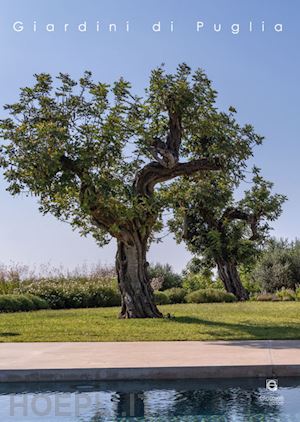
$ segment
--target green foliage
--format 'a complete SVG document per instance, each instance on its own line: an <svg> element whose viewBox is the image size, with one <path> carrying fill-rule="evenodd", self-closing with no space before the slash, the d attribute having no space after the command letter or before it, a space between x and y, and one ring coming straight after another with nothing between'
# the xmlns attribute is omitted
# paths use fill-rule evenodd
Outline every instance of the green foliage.
<svg viewBox="0 0 300 422"><path fill-rule="evenodd" d="M85 308L116 306L120 305L121 301L119 292L114 284L100 284L99 281L93 280L88 280L84 281L79 279L75 281L53 280L44 280L22 285L19 290L20 292L33 294L47 301L52 309Z"/></svg>
<svg viewBox="0 0 300 422"><path fill-rule="evenodd" d="M93 81L91 72L85 72L82 78L75 82L68 74L60 73L56 79L45 73L35 75L34 86L22 88L17 102L4 106L9 116L0 121L0 135L3 141L0 152L0 165L3 169L9 192L14 195L25 191L38 197L41 213L52 213L58 219L68 222L83 235L91 233L101 245L107 243L111 237L119 237L125 226L130 227L129 223L139 219L144 234L157 228L165 202L164 196L140 189L139 178L144 168L162 176L154 180L152 186L182 175L190 175L198 171L198 166L187 168L179 163L179 157L185 163L200 159L207 160L207 168L219 166L238 175L244 162L252 153L252 147L261 143L262 137L256 134L250 125L240 126L235 119L233 107L227 113L219 111L216 106L216 92L202 69L193 72L186 64L180 64L174 74L167 74L163 66L152 71L148 88L143 98L133 95L130 83L122 78L111 85Z"/></svg>
<svg viewBox="0 0 300 422"><path fill-rule="evenodd" d="M295 290L300 283L300 242L296 240L297 241L289 243L289 242L281 240L280 241L272 240L265 249L253 272L253 277L256 278L261 285L263 290L267 292L274 292L283 288Z"/></svg>
<svg viewBox="0 0 300 422"><path fill-rule="evenodd" d="M168 296L169 300L169 303L173 304L180 303L185 303L186 301L186 299L185 299L188 292L183 288L174 287L174 288L169 289L164 291L164 293Z"/></svg>
<svg viewBox="0 0 300 422"><path fill-rule="evenodd" d="M50 75L46 74L35 75L37 83L31 88L22 88L18 103L6 106L6 110L10 113L11 117L1 122L1 135L10 142L2 146L2 162L6 179L9 183L9 191L13 194L18 194L26 188L40 199L40 210L44 213L51 213L58 218L69 222L83 234L90 232L102 243L107 242L106 232L95 226L89 209L96 201L101 200L103 215L117 213L121 220L125 211L123 203L129 200L130 191L128 181L133 172L137 170L140 164L137 155L129 164L124 158L122 152L131 136L135 126L134 112L138 99L133 99L131 104L130 84L121 79L111 87L102 83L92 83L91 72L86 72L77 84L68 75L60 74L57 79L61 85L54 84ZM109 101L109 95L113 96L112 102ZM123 204L117 200L122 198Z"/></svg>
<svg viewBox="0 0 300 422"><path fill-rule="evenodd" d="M295 291L291 289L282 288L282 289L276 292L276 297L283 301L292 301L296 300L297 296Z"/></svg>
<svg viewBox="0 0 300 422"><path fill-rule="evenodd" d="M209 269L215 265L221 260L245 266L252 265L259 253L259 248L267 238L270 230L269 222L279 217L285 197L281 195L272 193L272 184L261 177L258 169L254 168L252 181L253 185L251 189L244 192L244 197L240 201L235 200L235 192L240 186L244 178L241 174L239 179L230 177L221 173L216 173L194 178L192 180L182 179L173 183L170 189L169 200L174 208L174 216L169 223L170 228L175 234L178 241L185 241L190 251L201 257L201 266Z"/></svg>
<svg viewBox="0 0 300 422"><path fill-rule="evenodd" d="M170 301L169 297L165 292L159 291L155 291L154 294L155 303L158 305L165 305L170 303Z"/></svg>
<svg viewBox="0 0 300 422"><path fill-rule="evenodd" d="M16 281L4 281L0 280L0 295L4 295L13 293L19 286L20 284L20 282Z"/></svg>
<svg viewBox="0 0 300 422"><path fill-rule="evenodd" d="M183 276L186 276L190 274L200 274L209 279L213 279L213 272L211 266L207 266L207 262L201 258L197 256L194 256L188 263L183 271Z"/></svg>
<svg viewBox="0 0 300 422"><path fill-rule="evenodd" d="M190 273L183 279L183 288L190 292L191 291L193 291L201 289L213 289L224 290L224 288L223 284L220 279L218 279L214 281L209 277L206 276L200 273L196 274Z"/></svg>
<svg viewBox="0 0 300 422"><path fill-rule="evenodd" d="M36 296L28 294L8 294L4 295L0 295L0 312L10 312L29 311L45 309L49 308L49 305L46 300L44 300Z"/></svg>
<svg viewBox="0 0 300 422"><path fill-rule="evenodd" d="M169 289L175 287L181 287L182 283L182 279L180 275L174 272L169 264L161 264L157 263L149 266L148 271L149 276L152 281L153 288L156 290L164 290Z"/></svg>
<svg viewBox="0 0 300 422"><path fill-rule="evenodd" d="M256 279L253 273L253 270L245 271L245 270L242 265L239 269L240 281L241 279L242 284L248 292L249 292L250 296L256 295L262 291L262 287L261 284L257 278Z"/></svg>
<svg viewBox="0 0 300 422"><path fill-rule="evenodd" d="M203 303L224 302L235 302L236 300L235 296L233 294L216 289L199 289L199 290L192 292L187 295L186 299L188 303Z"/></svg>

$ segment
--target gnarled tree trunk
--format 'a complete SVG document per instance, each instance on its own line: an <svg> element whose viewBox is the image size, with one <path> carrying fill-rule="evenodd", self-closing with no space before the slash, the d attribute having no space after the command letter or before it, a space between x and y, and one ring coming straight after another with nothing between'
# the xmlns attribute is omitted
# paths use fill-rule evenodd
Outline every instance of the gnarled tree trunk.
<svg viewBox="0 0 300 422"><path fill-rule="evenodd" d="M137 232L130 243L118 239L118 249L116 257L116 266L118 281L122 299L122 308L120 314L120 318L159 318L163 316L155 304L153 292L147 272L147 263L146 259L147 241L142 241Z"/></svg>
<svg viewBox="0 0 300 422"><path fill-rule="evenodd" d="M227 292L234 294L238 300L246 300L249 298L249 294L242 284L238 273L236 264L233 262L229 262L224 260L219 259L217 263L218 272L219 276L222 281Z"/></svg>

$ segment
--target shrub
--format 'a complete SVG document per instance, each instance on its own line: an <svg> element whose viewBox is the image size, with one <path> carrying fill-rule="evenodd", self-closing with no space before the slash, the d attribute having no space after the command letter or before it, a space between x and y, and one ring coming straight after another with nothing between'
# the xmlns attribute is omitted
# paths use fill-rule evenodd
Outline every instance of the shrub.
<svg viewBox="0 0 300 422"><path fill-rule="evenodd" d="M21 310L20 307L20 303L17 295L1 295L0 298L0 311L3 312L16 312Z"/></svg>
<svg viewBox="0 0 300 422"><path fill-rule="evenodd" d="M29 311L49 308L48 303L44 300L35 296L31 295L15 294L9 295L0 295L0 312L8 312Z"/></svg>
<svg viewBox="0 0 300 422"><path fill-rule="evenodd" d="M33 296L31 295L16 295L18 296L14 299L17 301L19 307L18 311L28 311L35 310L36 308L36 306L34 302L31 297ZM13 296L12 297L13 299Z"/></svg>
<svg viewBox="0 0 300 422"><path fill-rule="evenodd" d="M267 302L268 301L279 301L279 299L275 294L269 293L262 293L255 296L254 295L254 300L259 301Z"/></svg>
<svg viewBox="0 0 300 422"><path fill-rule="evenodd" d="M168 264L163 265L161 264L156 264L154 265L150 265L148 271L152 286L156 291L157 287L156 288L155 284L159 284L158 285L159 290L166 290L175 287L182 287L182 279L180 275L173 272L172 267ZM159 281L159 283L156 282Z"/></svg>
<svg viewBox="0 0 300 422"><path fill-rule="evenodd" d="M298 297L296 292L290 289L284 289L284 288L274 293L263 293L259 294L254 297L254 300L259 301L293 301L297 300L297 296Z"/></svg>
<svg viewBox="0 0 300 422"><path fill-rule="evenodd" d="M187 291L183 288L170 288L172 289L165 290L164 293L168 296L170 303L174 304L179 303L184 303L186 302L185 298L187 294Z"/></svg>
<svg viewBox="0 0 300 422"><path fill-rule="evenodd" d="M2 280L0 278L0 295L11 294L13 293L15 289L16 289L20 286L20 282L18 281L14 281L8 280L10 281Z"/></svg>
<svg viewBox="0 0 300 422"><path fill-rule="evenodd" d="M219 278L215 281L214 281L209 277L206 276L200 273L197 274L193 273L189 273L183 280L183 288L188 291L190 292L202 289L217 289L224 290L224 288L223 284Z"/></svg>
<svg viewBox="0 0 300 422"><path fill-rule="evenodd" d="M278 241L272 240L267 248L263 253L254 271L254 276L260 283L264 291L271 293L273 293L283 288L295 290L296 286L300 283L300 242L298 241L290 243L283 241Z"/></svg>
<svg viewBox="0 0 300 422"><path fill-rule="evenodd" d="M23 285L19 288L19 292L33 294L47 301L52 309L84 308L91 307L102 307L119 306L121 302L120 294L113 280L108 281L108 280L102 282L102 284L97 280L90 280L78 279L73 281L59 280L44 280Z"/></svg>
<svg viewBox="0 0 300 422"><path fill-rule="evenodd" d="M170 302L170 300L167 294L164 292L159 291L155 291L154 294L155 303L158 305L162 305L169 304Z"/></svg>
<svg viewBox="0 0 300 422"><path fill-rule="evenodd" d="M224 302L232 302L236 301L236 300L235 296L231 293L216 289L201 289L196 291L192 292L187 295L186 299L188 303L203 303Z"/></svg>
<svg viewBox="0 0 300 422"><path fill-rule="evenodd" d="M36 310L43 309L48 309L49 307L49 305L47 301L46 300L34 295L27 294L26 297L27 297L32 301L34 305Z"/></svg>
<svg viewBox="0 0 300 422"><path fill-rule="evenodd" d="M282 288L282 289L276 292L276 297L283 301L292 301L296 300L296 293L294 290Z"/></svg>

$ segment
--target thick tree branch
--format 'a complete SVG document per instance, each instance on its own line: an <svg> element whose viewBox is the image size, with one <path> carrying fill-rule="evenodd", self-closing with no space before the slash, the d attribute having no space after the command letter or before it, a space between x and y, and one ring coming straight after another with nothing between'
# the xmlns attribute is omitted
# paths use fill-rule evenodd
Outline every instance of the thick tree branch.
<svg viewBox="0 0 300 422"><path fill-rule="evenodd" d="M225 218L232 221L233 220L237 219L246 221L248 223L252 216L244 211L237 208L232 207L228 207L224 212L221 218L221 220L224 220Z"/></svg>
<svg viewBox="0 0 300 422"><path fill-rule="evenodd" d="M150 148L150 151L154 159L160 164L164 167L171 168L175 166L178 161L178 157L174 151L168 147L166 143L157 138L155 139L154 139Z"/></svg>
<svg viewBox="0 0 300 422"><path fill-rule="evenodd" d="M87 171L84 171L81 167L79 163L63 155L60 159L61 164L64 171L70 172L78 176L80 180L80 186L79 199L82 206L88 206L94 224L109 231L111 226L117 223L119 220L118 216L105 206L105 200L101 198L94 185Z"/></svg>
<svg viewBox="0 0 300 422"><path fill-rule="evenodd" d="M221 217L220 221L222 221L226 218L232 221L235 220L242 220L248 223L249 224L251 229L252 235L249 239L249 240L254 241L259 239L258 227L260 216L253 214L246 213L246 212L237 208L232 207L228 207L224 212L222 217Z"/></svg>
<svg viewBox="0 0 300 422"><path fill-rule="evenodd" d="M151 153L155 159L159 163L164 167L171 168L175 167L178 162L179 158L179 151L181 143L182 134L182 130L181 119L180 115L169 110L168 109L169 119L169 129L166 142L163 141L157 138L154 139L150 148Z"/></svg>
<svg viewBox="0 0 300 422"><path fill-rule="evenodd" d="M64 155L63 154L60 158L60 162L63 170L72 172L73 173L79 177L81 179L83 175L83 171L81 167L78 162L69 158Z"/></svg>
<svg viewBox="0 0 300 422"><path fill-rule="evenodd" d="M172 152L176 163L178 162L179 158L179 151L181 143L182 133L181 117L177 113L173 113L169 110L169 133L167 137L167 149Z"/></svg>
<svg viewBox="0 0 300 422"><path fill-rule="evenodd" d="M156 162L152 162L147 165L137 173L134 184L134 188L137 194L150 197L153 193L155 185L162 182L170 180L179 176L190 176L200 171L211 170L220 170L222 167L218 158L213 159L199 159L184 163L178 163L172 168L167 168Z"/></svg>

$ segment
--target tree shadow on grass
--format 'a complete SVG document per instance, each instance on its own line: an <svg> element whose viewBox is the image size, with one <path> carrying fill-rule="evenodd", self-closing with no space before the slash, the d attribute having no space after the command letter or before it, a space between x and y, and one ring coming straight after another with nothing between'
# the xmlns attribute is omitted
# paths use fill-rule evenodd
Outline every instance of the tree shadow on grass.
<svg viewBox="0 0 300 422"><path fill-rule="evenodd" d="M213 328L205 333L208 334L218 339L222 340L233 338L233 342L229 340L232 345L234 340L238 340L240 335L241 340L254 339L250 345L254 347L260 347L264 348L270 346L259 342L256 344L255 340L300 340L300 323L292 323L284 325L280 325L240 323L231 323L219 321L213 321L195 317L181 316L177 316L172 321L187 324L199 325ZM273 347L280 348L286 348L286 345L279 343Z"/></svg>
<svg viewBox="0 0 300 422"><path fill-rule="evenodd" d="M21 335L19 334L21 333L11 332L0 332L0 337L13 337Z"/></svg>

